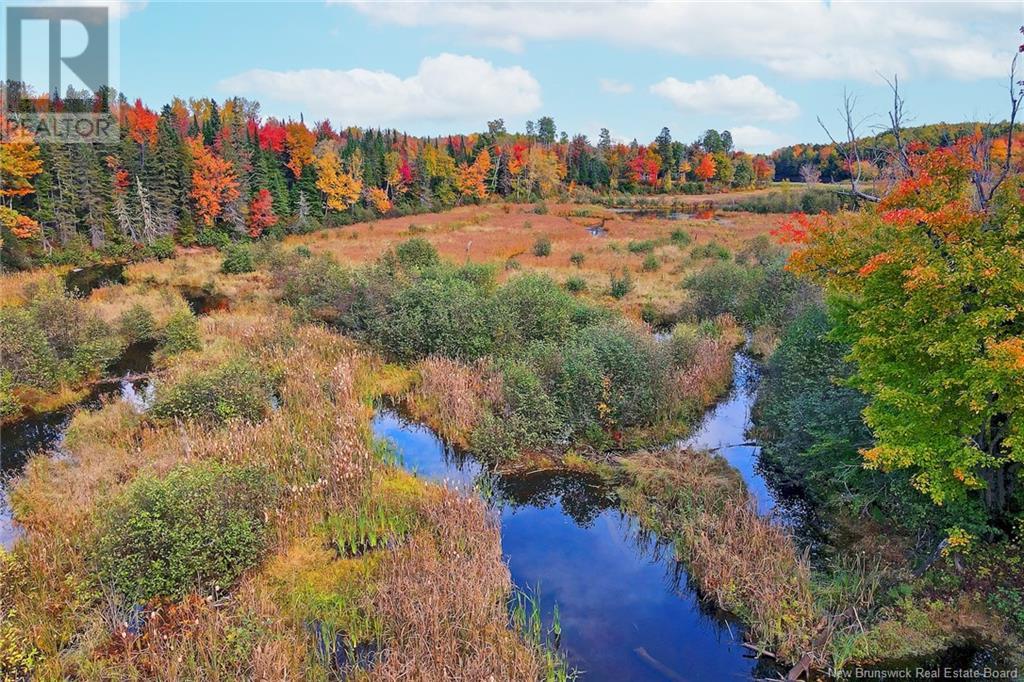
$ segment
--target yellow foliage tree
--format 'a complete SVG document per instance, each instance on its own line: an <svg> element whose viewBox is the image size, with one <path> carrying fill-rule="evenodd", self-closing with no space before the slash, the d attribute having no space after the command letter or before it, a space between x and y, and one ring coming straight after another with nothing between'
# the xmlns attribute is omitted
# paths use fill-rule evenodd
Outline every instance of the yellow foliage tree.
<svg viewBox="0 0 1024 682"><path fill-rule="evenodd" d="M318 173L316 185L325 195L327 207L332 210L339 211L345 211L358 201L362 192L362 182L343 170L337 155L333 150L329 150L314 160Z"/></svg>

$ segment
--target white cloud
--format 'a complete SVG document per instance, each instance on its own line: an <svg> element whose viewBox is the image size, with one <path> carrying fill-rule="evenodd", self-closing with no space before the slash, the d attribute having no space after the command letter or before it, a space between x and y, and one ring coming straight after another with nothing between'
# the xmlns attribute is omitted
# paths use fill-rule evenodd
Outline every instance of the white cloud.
<svg viewBox="0 0 1024 682"><path fill-rule="evenodd" d="M719 73L701 81L683 82L671 76L651 86L649 91L670 101L679 109L684 112L775 120L791 119L799 115L799 107L795 102L786 99L755 76L745 75L734 78Z"/></svg>
<svg viewBox="0 0 1024 682"><path fill-rule="evenodd" d="M616 79L601 78L599 81L599 86L601 91L606 93L620 95L631 93L634 89L632 84L625 82L614 80Z"/></svg>
<svg viewBox="0 0 1024 682"><path fill-rule="evenodd" d="M729 128L735 146L746 151L759 152L770 151L782 146L786 143L786 139L776 132L750 125L742 125Z"/></svg>
<svg viewBox="0 0 1024 682"><path fill-rule="evenodd" d="M618 45L662 48L682 55L750 60L787 75L804 78L855 79L878 82L880 73L905 77L929 73L966 79L1005 77L1022 11L1016 2L760 2L502 3L381 3L356 0L352 6L374 19L403 26L434 26L452 28L459 35L522 49L523 41L594 39Z"/></svg>
<svg viewBox="0 0 1024 682"><path fill-rule="evenodd" d="M541 104L541 86L528 71L520 67L495 67L491 62L478 58L445 53L435 57L423 58L415 75L403 78L388 72L355 68L348 70L306 69L290 71L250 70L222 80L218 85L223 92L269 99L280 104L298 105L306 115L315 118L328 117L341 124L376 125L415 121L479 121L496 116L516 116L537 110Z"/></svg>

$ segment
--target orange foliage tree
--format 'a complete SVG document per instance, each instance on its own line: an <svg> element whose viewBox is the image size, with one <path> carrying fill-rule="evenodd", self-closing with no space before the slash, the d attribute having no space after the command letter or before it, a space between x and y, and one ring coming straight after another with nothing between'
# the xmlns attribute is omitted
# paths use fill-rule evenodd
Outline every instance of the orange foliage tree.
<svg viewBox="0 0 1024 682"><path fill-rule="evenodd" d="M704 182L708 182L715 175L716 169L716 165L713 156L710 154L704 154L694 172L697 177Z"/></svg>
<svg viewBox="0 0 1024 682"><path fill-rule="evenodd" d="M913 485L941 505L967 505L963 510L983 509L993 516L1006 513L1014 489L1022 484L1024 466L1024 183L1019 175L1009 176L989 203L977 195L971 177L978 171L974 140L967 139L949 148L909 153L908 174L876 208L838 216L794 216L777 233L798 246L787 267L821 283L829 294L838 337L851 344L855 373L849 382L870 397L863 416L876 437L875 446L861 452L868 468L911 470Z"/></svg>
<svg viewBox="0 0 1024 682"><path fill-rule="evenodd" d="M14 197L22 197L35 191L31 179L43 171L39 148L31 132L0 115L0 198L3 202L0 206L0 223L16 237L22 239L29 239L38 233L39 225L35 220L14 210Z"/></svg>
<svg viewBox="0 0 1024 682"><path fill-rule="evenodd" d="M295 178L301 177L303 168L313 162L313 152L316 141L315 135L301 122L290 122L285 125L285 146L288 152L289 158L287 166L292 172Z"/></svg>
<svg viewBox="0 0 1024 682"><path fill-rule="evenodd" d="M486 178L492 167L491 157L487 149L483 149L471 165L464 163L460 165L456 183L461 196L465 198L485 199L487 194Z"/></svg>
<svg viewBox="0 0 1024 682"><path fill-rule="evenodd" d="M195 200L198 215L206 225L212 226L227 204L239 197L238 181L229 162L217 156L203 144L202 137L188 138L188 147L193 159L192 185L191 197Z"/></svg>

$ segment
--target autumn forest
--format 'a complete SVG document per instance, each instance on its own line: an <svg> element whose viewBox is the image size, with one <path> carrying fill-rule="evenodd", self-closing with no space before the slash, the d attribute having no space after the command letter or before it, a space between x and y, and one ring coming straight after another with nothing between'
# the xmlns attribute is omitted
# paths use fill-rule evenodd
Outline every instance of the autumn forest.
<svg viewBox="0 0 1024 682"><path fill-rule="evenodd" d="M712 129L681 116L658 124L654 139L624 139L602 126L595 137L561 128L537 106L456 134L411 134L400 125L355 126L334 116L274 116L245 94L151 102L108 88L50 93L8 80L0 124L0 451L0 678L6 680L774 680L1016 678L1024 662L1024 137L1020 122L1022 44L1000 67L1004 106L983 120L913 124L916 101L897 77L878 81L888 111L871 112L851 93L797 136L755 138L733 111L725 75L672 86L690 96L679 109L720 117ZM99 113L117 122L117 139L67 143L38 125L49 116ZM600 80L605 96L642 97L630 83ZM799 107L766 88L781 110L766 120L790 120ZM439 4L437 23L463 20Z"/></svg>

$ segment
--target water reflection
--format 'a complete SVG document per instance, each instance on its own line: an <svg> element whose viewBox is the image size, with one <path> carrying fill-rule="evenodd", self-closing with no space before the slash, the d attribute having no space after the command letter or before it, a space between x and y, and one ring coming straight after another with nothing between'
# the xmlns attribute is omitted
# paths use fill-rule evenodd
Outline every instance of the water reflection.
<svg viewBox="0 0 1024 682"><path fill-rule="evenodd" d="M124 282L123 264L99 264L73 269L66 274L64 282L66 290L73 294L84 297L88 296L94 289L111 284L119 284Z"/></svg>
<svg viewBox="0 0 1024 682"><path fill-rule="evenodd" d="M0 431L0 545L9 549L22 533L12 519L7 494L8 481L21 473L29 457L40 454L56 457L65 457L64 440L68 427L75 412L79 408L91 410L98 409L111 400L124 400L139 414L149 409L155 399L156 386L146 375L152 368L152 353L156 345L147 341L130 345L108 371L121 377L95 384L88 395L80 402L58 410L37 414L30 414L20 420L4 425Z"/></svg>
<svg viewBox="0 0 1024 682"><path fill-rule="evenodd" d="M614 494L597 477L563 472L538 472L528 476L490 477L477 461L453 450L423 426L403 421L393 410L381 410L373 421L374 434L393 441L406 467L424 477L466 488L482 481L500 517L502 546L514 583L523 591L539 593L543 618L550 624L554 605L558 605L562 630L561 647L572 665L585 672L586 680L714 680L747 679L758 676L758 664L744 654L741 629L697 596L682 565L675 561L671 546L664 545L619 511Z"/></svg>

